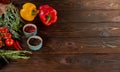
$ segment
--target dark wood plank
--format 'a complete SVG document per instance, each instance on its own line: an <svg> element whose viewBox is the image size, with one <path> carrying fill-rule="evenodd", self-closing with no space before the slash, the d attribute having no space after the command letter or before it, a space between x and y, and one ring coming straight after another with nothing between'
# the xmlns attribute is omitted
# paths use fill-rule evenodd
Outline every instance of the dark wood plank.
<svg viewBox="0 0 120 72"><path fill-rule="evenodd" d="M38 53L45 54L72 54L87 53L120 53L120 47L119 49L120 45L120 37L109 37L103 38L105 37L101 38L103 37L99 38L101 37L87 38L78 38L80 37L76 38L67 37L69 38L64 37L66 38L60 37L62 38L58 37L60 38L53 38L55 37L51 38L48 37L46 38L42 36L44 41L43 44L43 49L42 47ZM23 43L23 48L27 48L25 43L27 42L25 40Z"/></svg>
<svg viewBox="0 0 120 72"><path fill-rule="evenodd" d="M58 22L70 22L68 23L73 22L120 22L119 10L109 10L111 9L107 10L106 9L102 10L99 10L97 9L98 7L95 8L98 10L89 10L91 11L87 10L84 10L77 8L77 10L73 10L70 8L66 8L64 5L67 5L65 4L66 2L70 3L69 2L73 3L73 4L71 4L74 9L74 2L75 3L79 3L80 2L76 2L80 0L70 1L72 0L68 1L61 1L59 2L60 1L50 1L52 0L48 1L50 0L46 1L42 1L40 0L40 2L38 3L37 1L39 0L34 0L36 1L32 0L22 1L20 3L16 3L19 1L16 0L14 1L13 1L15 5L19 5L16 7L20 8L23 6L21 5L25 3L26 2L31 2L41 5L43 4L38 4L40 3L48 2L48 5L50 3L51 3L55 6L52 6L56 8L57 11L58 9ZM94 8L94 6L92 6L93 5L95 4L96 6L105 6L103 5L96 4L100 2L102 4L107 3L109 4L110 1L110 6L111 4L113 8L114 6L114 3L119 3L118 0L113 1L113 0L111 1L107 0L103 2L101 2L99 1L101 0L95 1L96 0L90 1L85 0L85 2L82 0L84 5L86 3L88 3L86 4L90 5ZM59 8L59 7L56 6L58 6L60 5L58 5L53 4L57 2L60 4L64 4L60 6L63 6L64 7L60 7L62 9L61 10L57 8ZM115 4L116 5L118 5L118 9L119 8L119 4ZM64 2L63 3L59 3L61 2ZM93 4L90 3L95 3ZM90 8L86 8L89 9L90 9ZM22 3L23 1L24 3ZM47 3L44 3L46 4L47 4ZM91 6L89 6L87 6L89 7ZM66 9L63 9L64 8ZM66 10L67 9L69 10ZM69 11L70 10L72 11Z"/></svg>
<svg viewBox="0 0 120 72"><path fill-rule="evenodd" d="M20 0L22 1L16 0L12 0L12 2L18 6L20 6L20 5L25 3L28 2L32 2L36 4L38 6L44 4L48 4L54 7L59 10L78 10L79 9L86 10L101 9L111 10L111 9L115 10L113 9L120 9L120 1L118 0L103 0L105 1L97 0L88 0L90 1L86 0L73 0L75 1L71 0L66 0L68 1L64 0L60 1L52 0L53 1L49 0Z"/></svg>
<svg viewBox="0 0 120 72"><path fill-rule="evenodd" d="M83 10L77 10L77 11L76 10L73 10L71 12L69 12L65 10L60 10L60 11L58 11L58 16L60 17L58 18L58 23L56 23L57 25L53 27L47 28L45 27L43 29L42 28L40 34L47 34L48 36L51 36L53 37L56 36L56 37L61 37L62 35L63 37L83 37L83 36L119 36L120 33L119 33L119 28L118 28L119 27L118 24L115 24L117 27L113 27L111 26L113 22L120 22L120 19L119 19L120 17L119 17L119 11L101 11L101 10L94 10L94 11L83 11ZM95 1L93 0L93 1L89 1L89 2L95 2L95 3L98 3L99 2L99 0L98 1ZM87 26L87 24L85 24L86 22L92 22L92 23L89 23L89 26ZM102 25L95 25L95 26L93 26L93 24L95 22L96 24L102 24ZM52 2L48 0L48 1L44 1L40 3L44 3L44 2ZM76 2L77 0L74 1L72 3L74 3L75 2L75 3L78 3ZM111 22L112 22L110 25L107 24ZM26 1L21 1L21 2L26 2ZM108 1L103 1L108 3ZM80 22L85 22L85 23L80 23ZM98 22L103 22L103 23L98 23ZM38 22L39 25L40 21ZM53 4L54 4L54 1L53 1ZM55 2L58 2L58 1L55 1ZM69 1L66 1L66 2L69 2ZM85 2L88 2L88 1L85 1ZM115 4L117 1L115 1ZM44 30L47 30L47 31L44 31ZM50 31L53 31L53 32L50 32ZM28 2L29 0L27 0ZM64 24L63 26L62 24ZM89 26L91 26L91 28ZM92 28L92 26L94 27ZM32 1L32 0L29 1ZM33 1L36 2L36 1ZM81 28L84 27L84 28ZM115 13L113 14L113 13ZM77 23L77 22L79 22ZM109 22L107 23L107 22ZM67 23L65 24L65 23ZM71 24L73 24L71 25ZM74 24L76 24L74 25ZM106 24L104 25L104 24ZM61 27L59 28L59 27ZM85 28L85 27L87 27ZM43 30L43 29L45 29ZM13 1L14 2L14 1ZM64 2L64 1L63 1ZM113 2L113 1L112 1ZM20 4L20 3L19 4ZM84 24L85 24L85 25ZM113 24L114 25L114 24ZM103 25L103 26L102 25ZM110 28L111 27L111 28ZM113 29L114 28L114 29Z"/></svg>
<svg viewBox="0 0 120 72"><path fill-rule="evenodd" d="M38 51L34 51L33 54L29 60L21 60L21 59L16 62L11 63L1 70L0 71L1 72L52 72L120 72L120 54L116 54L116 53L120 53L120 29L119 31L120 25L119 26L120 20L120 1L118 0L102 0L104 1L98 0L12 0L13 4L20 9L25 2L32 2L36 4L38 8L40 6L38 5L48 4L54 7L58 12L58 20L54 25L50 27L46 27L42 25L41 21L37 17L34 23L36 23L38 27L38 35L42 37L44 41L43 43L43 47ZM28 48L26 44L26 38L23 37L22 46L23 47L28 50ZM110 54L110 53L114 53L115 54Z"/></svg>
<svg viewBox="0 0 120 72"><path fill-rule="evenodd" d="M68 11L58 11L58 22L70 22L68 23L75 22L120 22L120 20L119 11L103 11L99 10L87 11L75 10L74 12L74 10L70 12Z"/></svg>
<svg viewBox="0 0 120 72"><path fill-rule="evenodd" d="M34 53L31 59L29 60L18 60L18 62L13 62L1 70L0 71L1 72L17 72L15 71L20 72L102 72L100 71L105 72L119 72L120 70L120 55L118 54L86 54L70 55L41 55Z"/></svg>
<svg viewBox="0 0 120 72"><path fill-rule="evenodd" d="M60 23L62 22L58 23L50 27L47 27L47 28L43 26L42 27L40 26L37 27L39 28L38 35L44 35L48 37L92 37L92 36L94 37L99 36L103 37L104 35L104 37L115 36L120 36L120 24L118 23Z"/></svg>
<svg viewBox="0 0 120 72"><path fill-rule="evenodd" d="M42 38L55 37L59 37L57 38L52 38L55 39L52 43L54 44L54 41L59 41L64 42L64 40L67 40L65 41L66 43L68 39L69 41L69 38L60 38L63 37L69 37L71 38L72 36L71 42L74 38L76 41L76 38L78 43L80 40L80 36L81 38L85 37L88 37L87 39L81 41L87 41L89 43L88 46L86 44L86 51L85 49L81 50L81 49L77 51L80 51L84 53L85 51L92 52L98 51L102 52L102 51L103 50L103 52L108 52L112 52L113 49L106 49L107 48L105 45L105 49L101 49L103 45L101 43L101 40L99 40L99 37L95 38L94 37L99 36L119 36L119 25L118 25L120 20L119 17L120 19L119 15L119 11L114 11L110 10L106 11L102 10L93 10L89 11L89 10L87 11L81 10L77 9L79 10L73 10L69 12L67 11L69 10L58 10L58 21L55 26L49 27L50 28L46 27L45 29L41 27L38 29L42 29L40 30L38 35L43 36L47 36ZM93 50L89 48L89 47L90 44L91 48L95 48L93 47L97 45L91 45L91 41L96 41L92 43L95 44L96 44L96 43L98 39L98 43L99 42L97 46L99 46L100 43L100 47L98 47L100 50L94 49ZM63 24L61 23L65 23L68 25L63 25L62 27L62 25L59 27L55 27L59 24ZM86 24L84 23L90 23L90 25L86 28L87 30L84 29L85 28ZM73 23L71 27L70 28L66 28L70 26L67 24L69 24ZM119 49L117 45L118 50L114 49L113 53L114 51L119 52ZM71 53L73 51L69 49L68 49L67 48L66 52L70 50ZM111 46L111 44L109 44L106 46ZM57 44L55 47L59 48ZM114 45L112 46L116 48L116 45ZM96 23L96 25L95 25L91 23ZM110 39L112 37L108 38L109 41ZM23 2L27 2L25 1L20 1ZM50 1L46 1L44 2L48 2ZM108 28L110 27L112 26L112 28ZM117 39L119 40L117 37L115 40ZM91 37L92 37L94 38L88 38ZM113 22L114 25L112 25ZM82 24L82 27L79 27L81 26ZM116 25L116 27L113 26ZM75 52L74 50L73 54ZM38 23L40 22L39 20ZM107 24L110 23L111 23L111 24ZM100 25L102 24L103 26ZM60 53L62 52L61 50ZM56 2L58 2L57 0ZM89 27L91 26L91 28ZM80 28L84 28L82 29ZM64 48L64 46L62 47ZM64 51L64 49L62 50ZM74 1L73 2L74 4ZM77 24L74 24L75 23ZM89 29L90 28L90 31ZM57 30L54 30L55 29ZM47 31L44 31L45 30ZM84 45L84 42L83 43ZM88 48L88 51L87 49Z"/></svg>

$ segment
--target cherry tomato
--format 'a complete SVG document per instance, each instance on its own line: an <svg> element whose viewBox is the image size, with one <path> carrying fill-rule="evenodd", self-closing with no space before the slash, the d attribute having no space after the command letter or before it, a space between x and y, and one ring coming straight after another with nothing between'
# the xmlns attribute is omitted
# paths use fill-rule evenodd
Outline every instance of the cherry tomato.
<svg viewBox="0 0 120 72"><path fill-rule="evenodd" d="M8 31L8 28L6 27L0 27L0 32L5 33L9 32Z"/></svg>
<svg viewBox="0 0 120 72"><path fill-rule="evenodd" d="M2 48L3 43L1 39L0 42L0 48Z"/></svg>
<svg viewBox="0 0 120 72"><path fill-rule="evenodd" d="M0 28L0 32L2 32L3 28L1 26Z"/></svg>
<svg viewBox="0 0 120 72"><path fill-rule="evenodd" d="M14 43L14 41L11 37L10 39L6 39L5 42L6 45L8 46L12 46Z"/></svg>
<svg viewBox="0 0 120 72"><path fill-rule="evenodd" d="M0 40L1 40L3 36L0 32Z"/></svg>
<svg viewBox="0 0 120 72"><path fill-rule="evenodd" d="M3 27L3 31L1 32L6 33L8 32L8 28L7 27Z"/></svg>
<svg viewBox="0 0 120 72"><path fill-rule="evenodd" d="M4 39L8 39L12 37L11 33L4 33L3 35Z"/></svg>

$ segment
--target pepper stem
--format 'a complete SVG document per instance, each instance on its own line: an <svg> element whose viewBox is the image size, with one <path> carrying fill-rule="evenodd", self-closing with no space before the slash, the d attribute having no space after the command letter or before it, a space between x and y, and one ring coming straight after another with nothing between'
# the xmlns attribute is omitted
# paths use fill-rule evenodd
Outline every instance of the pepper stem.
<svg viewBox="0 0 120 72"><path fill-rule="evenodd" d="M33 10L32 9L32 14L31 12L32 16L33 16L39 13L38 9L37 11Z"/></svg>
<svg viewBox="0 0 120 72"><path fill-rule="evenodd" d="M46 18L46 23L47 23L51 20L52 16L51 14L48 14Z"/></svg>

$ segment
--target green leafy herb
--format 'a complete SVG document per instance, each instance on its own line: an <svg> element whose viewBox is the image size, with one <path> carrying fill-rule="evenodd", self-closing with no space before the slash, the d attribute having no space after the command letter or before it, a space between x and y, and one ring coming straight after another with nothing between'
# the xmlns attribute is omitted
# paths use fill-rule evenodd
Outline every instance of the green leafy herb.
<svg viewBox="0 0 120 72"><path fill-rule="evenodd" d="M25 59L29 59L31 57L24 55L27 54L32 54L32 52L30 51L24 51L26 50L22 51L18 51L8 50L0 50L0 58L3 58L8 64L9 62L8 63L7 58L12 59L19 59L20 58Z"/></svg>
<svg viewBox="0 0 120 72"><path fill-rule="evenodd" d="M0 26L4 26L8 27L13 36L13 38L15 38L19 39L20 38L20 34L18 34L22 31L20 29L22 26L23 22L19 15L18 9L13 5L11 4L9 4L6 9L6 13L0 16Z"/></svg>

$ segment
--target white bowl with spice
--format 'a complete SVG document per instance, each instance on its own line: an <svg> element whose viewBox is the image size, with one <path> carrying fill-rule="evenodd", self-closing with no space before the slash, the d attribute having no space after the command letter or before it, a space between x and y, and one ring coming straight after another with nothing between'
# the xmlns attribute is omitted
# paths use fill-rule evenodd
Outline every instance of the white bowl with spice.
<svg viewBox="0 0 120 72"><path fill-rule="evenodd" d="M32 50L40 50L38 49L42 48L43 43L43 39L39 36L32 36L28 38L27 43L28 47Z"/></svg>
<svg viewBox="0 0 120 72"><path fill-rule="evenodd" d="M25 24L23 27L23 32L26 37L35 36L37 33L37 26L34 24Z"/></svg>

